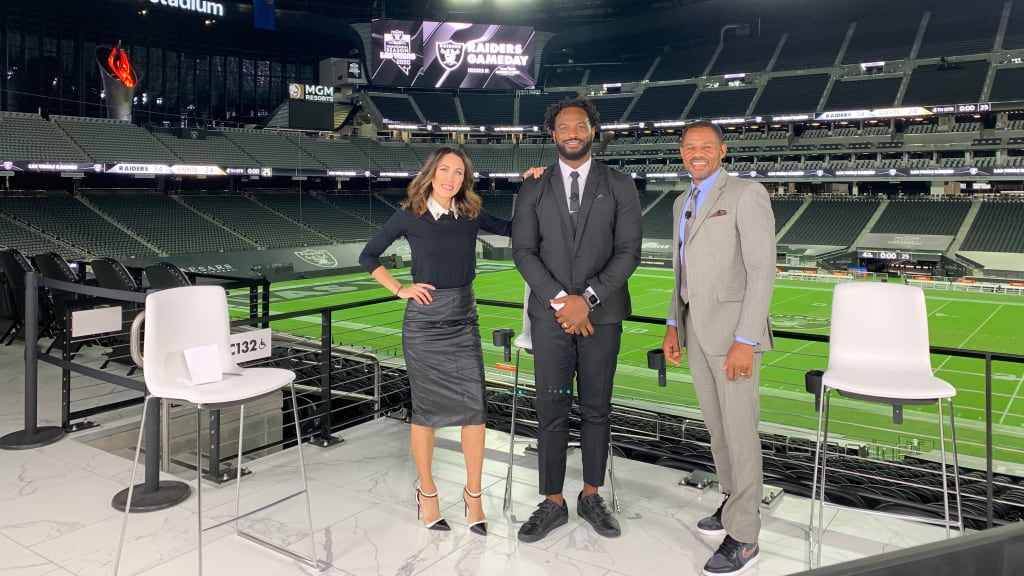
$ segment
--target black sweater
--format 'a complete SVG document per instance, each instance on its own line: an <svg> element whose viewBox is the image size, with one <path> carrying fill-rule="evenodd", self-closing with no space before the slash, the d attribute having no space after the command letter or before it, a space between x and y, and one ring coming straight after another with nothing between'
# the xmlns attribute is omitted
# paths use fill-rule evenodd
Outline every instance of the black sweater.
<svg viewBox="0 0 1024 576"><path fill-rule="evenodd" d="M409 209L403 209L394 213L384 226L367 244L359 256L359 263L367 272L371 272L380 266L379 256L399 237L406 236L412 252L412 274L414 282L431 284L437 288L455 288L470 284L475 277L475 243L479 229L503 236L511 236L511 222L496 217L482 210L477 220L464 217L435 219L428 210L416 218Z"/></svg>

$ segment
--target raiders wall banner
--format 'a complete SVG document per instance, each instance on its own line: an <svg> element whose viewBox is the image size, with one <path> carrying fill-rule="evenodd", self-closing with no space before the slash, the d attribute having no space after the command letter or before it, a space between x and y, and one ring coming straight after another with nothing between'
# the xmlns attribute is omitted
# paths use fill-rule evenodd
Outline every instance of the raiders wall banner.
<svg viewBox="0 0 1024 576"><path fill-rule="evenodd" d="M531 27L427 21L373 20L371 28L373 45L371 82L378 85L425 87L429 88L534 89L535 30Z"/></svg>

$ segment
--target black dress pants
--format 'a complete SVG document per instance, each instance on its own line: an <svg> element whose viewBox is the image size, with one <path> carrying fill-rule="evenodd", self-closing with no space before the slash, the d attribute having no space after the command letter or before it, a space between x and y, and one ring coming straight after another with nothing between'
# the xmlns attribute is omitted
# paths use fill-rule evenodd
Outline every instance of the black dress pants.
<svg viewBox="0 0 1024 576"><path fill-rule="evenodd" d="M622 322L594 325L594 335L587 337L566 334L552 314L543 317L531 316L536 388L536 409L538 417L539 490L542 495L560 494L563 489L569 433L569 415L572 405L575 379L581 415L581 446L584 481L593 486L602 486L605 478L610 438L610 408L613 383L621 340Z"/></svg>

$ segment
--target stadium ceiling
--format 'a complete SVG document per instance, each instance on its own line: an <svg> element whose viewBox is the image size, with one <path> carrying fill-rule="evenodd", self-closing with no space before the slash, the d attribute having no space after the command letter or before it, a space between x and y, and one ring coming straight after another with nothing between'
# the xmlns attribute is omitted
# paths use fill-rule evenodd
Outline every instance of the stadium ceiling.
<svg viewBox="0 0 1024 576"><path fill-rule="evenodd" d="M486 23L524 25L550 31L560 31L571 27L609 22L619 19L637 16L647 12L654 12L697 4L708 0L369 0L274 0L278 9L299 11L330 16L354 22L383 18L417 20L466 21Z"/></svg>

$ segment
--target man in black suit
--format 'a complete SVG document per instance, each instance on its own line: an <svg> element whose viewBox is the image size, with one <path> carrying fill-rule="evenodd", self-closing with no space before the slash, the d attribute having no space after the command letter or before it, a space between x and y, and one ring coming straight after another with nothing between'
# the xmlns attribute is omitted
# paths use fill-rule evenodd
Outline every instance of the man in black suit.
<svg viewBox="0 0 1024 576"><path fill-rule="evenodd" d="M591 159L591 147L600 116L590 100L578 97L550 105L545 116L545 127L551 133L559 154L559 162L545 169L539 178L526 179L519 192L512 230L514 262L531 289L527 310L532 326L537 398L540 493L546 497L517 535L521 541L536 542L569 519L563 492L574 376L579 398L584 487L578 498L578 513L606 538L620 535L620 529L597 490L604 482L610 438L609 416L613 382L621 340L622 322L632 311L626 282L639 263L642 236L641 209L633 179Z"/></svg>

